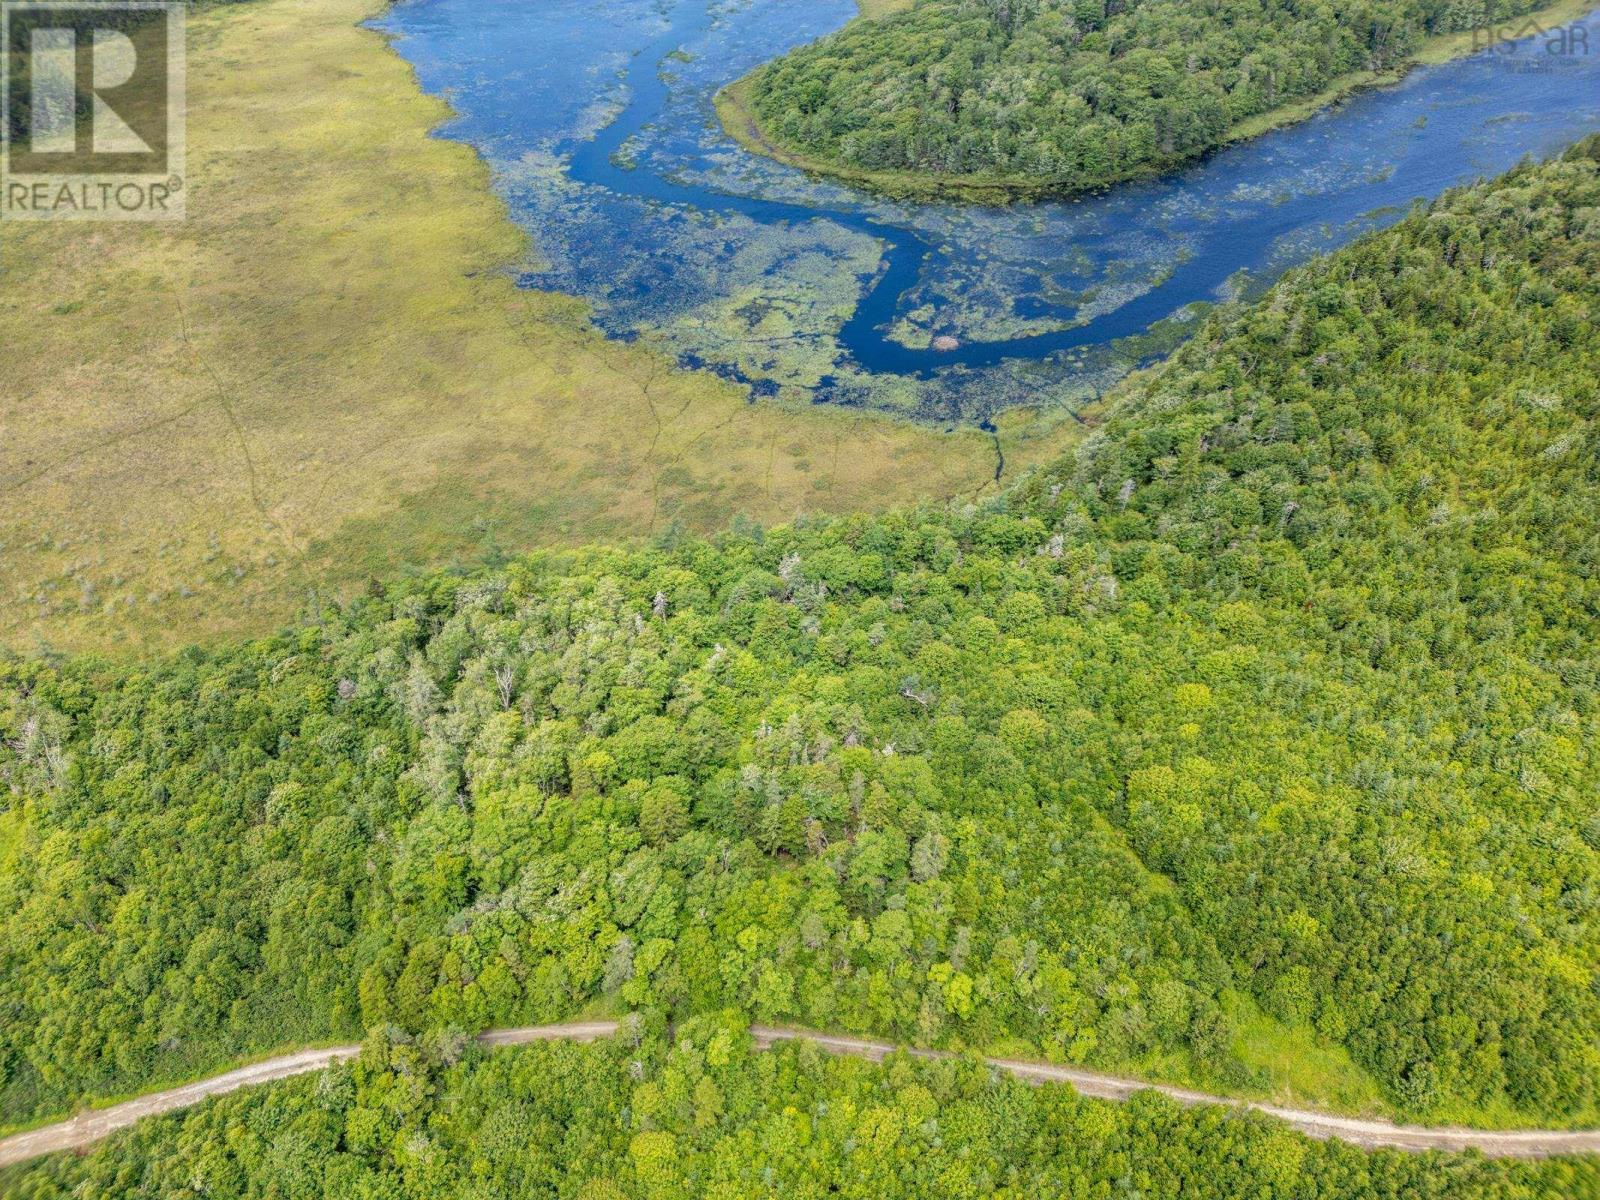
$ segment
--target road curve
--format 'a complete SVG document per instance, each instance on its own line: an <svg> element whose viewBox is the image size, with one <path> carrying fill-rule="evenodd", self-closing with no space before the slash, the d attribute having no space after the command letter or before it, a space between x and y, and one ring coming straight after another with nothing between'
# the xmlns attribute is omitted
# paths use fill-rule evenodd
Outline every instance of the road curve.
<svg viewBox="0 0 1600 1200"><path fill-rule="evenodd" d="M1121 1101L1140 1091L1153 1089L1187 1106L1209 1104L1255 1110L1284 1121L1306 1135L1321 1139L1336 1138L1366 1148L1393 1148L1413 1151L1477 1149L1489 1157L1537 1158L1569 1154L1600 1153L1600 1130L1529 1130L1501 1131L1401 1125L1381 1119L1354 1118L1234 1099L1176 1087L1099 1073L1079 1068L989 1056L986 1062L1026 1082L1065 1082L1089 1097ZM823 1034L808 1030L753 1026L750 1031L757 1045L764 1047L781 1040L808 1040L830 1053L857 1055L879 1061L898 1047L887 1043ZM908 1048L909 1055L927 1060L957 1057L949 1052Z"/></svg>
<svg viewBox="0 0 1600 1200"><path fill-rule="evenodd" d="M299 1052L272 1058L165 1091L151 1093L122 1103L79 1113L71 1119L0 1139L0 1169L48 1153L86 1146L141 1119L193 1105L206 1098L223 1094L245 1087L317 1071L359 1056L360 1045L349 1044ZM551 1040L587 1041L613 1034L619 1024L613 1020L489 1031L477 1039L490 1047Z"/></svg>
<svg viewBox="0 0 1600 1200"><path fill-rule="evenodd" d="M1376 1119L1352 1118L1255 1102L1246 1102L1180 1088L1052 1064L992 1057L986 1062L1026 1082L1066 1082L1085 1096L1120 1101L1142 1090L1155 1090L1185 1105L1212 1104L1254 1110L1282 1120L1304 1134L1321 1139L1336 1138L1366 1148L1393 1148L1411 1151L1475 1149L1491 1157L1537 1158L1563 1154L1600 1153L1600 1130L1533 1130L1501 1131L1409 1126ZM48 1153L84 1147L147 1116L166 1113L239 1088L320 1070L358 1056L358 1045L345 1045L292 1053L242 1067L213 1077L104 1108L86 1111L68 1120L0 1139L0 1169ZM826 1053L855 1055L879 1062L900 1047L886 1042L826 1034L811 1030L755 1025L750 1031L757 1048L764 1049L780 1041L810 1041ZM618 1021L594 1021L491 1030L477 1039L490 1048L554 1040L590 1041L616 1033ZM907 1049L910 1055L929 1061L959 1057L947 1051Z"/></svg>

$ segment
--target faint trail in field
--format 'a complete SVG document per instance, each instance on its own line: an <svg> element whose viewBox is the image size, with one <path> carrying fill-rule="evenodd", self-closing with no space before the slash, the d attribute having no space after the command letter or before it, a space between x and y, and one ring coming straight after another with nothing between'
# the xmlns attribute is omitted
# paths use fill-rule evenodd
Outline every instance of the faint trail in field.
<svg viewBox="0 0 1600 1200"><path fill-rule="evenodd" d="M246 465L252 503L264 520L276 527L261 496L255 463L242 427L229 399L223 382L210 363L199 351L191 338L186 310L178 293L174 291L173 300L179 318L181 338L190 355L212 382L216 395L216 401L224 413L233 431Z"/></svg>
<svg viewBox="0 0 1600 1200"><path fill-rule="evenodd" d="M26 474L0 485L0 494L16 491L82 458L107 448L158 430L182 420L204 406L208 401L197 401L174 413L133 429L113 434L70 452Z"/></svg>
<svg viewBox="0 0 1600 1200"><path fill-rule="evenodd" d="M1312 1138L1341 1140L1367 1149L1390 1148L1411 1151L1459 1151L1475 1149L1490 1157L1527 1158L1600 1153L1600 1130L1525 1130L1505 1131L1407 1126L1380 1119L1354 1118L1225 1097L1055 1064L991 1057L982 1061L1027 1083L1067 1083L1084 1096L1120 1102L1142 1091L1156 1091L1186 1106L1216 1105L1261 1113L1282 1121ZM0 1140L0 1169L52 1152L85 1147L145 1117L173 1111L240 1088L325 1069L358 1056L358 1045L344 1045L283 1055L176 1088L158 1092ZM833 1035L816 1031L756 1025L749 1030L758 1050L782 1041L807 1041L826 1052L880 1061L900 1049L922 1060L952 1060L961 1057L953 1052L900 1047L888 1042ZM608 1020L492 1030L479 1035L478 1042L491 1047L561 1040L586 1042L616 1034L621 1022Z"/></svg>
<svg viewBox="0 0 1600 1200"><path fill-rule="evenodd" d="M650 512L647 533L654 534L660 518L660 496L663 471L678 462L681 453L662 463L657 457L662 437L667 433L668 421L664 421L651 390L662 381L670 382L674 372L671 361L648 351L644 357L645 372L643 380L613 358L610 352L611 342L602 339L600 345L587 348L588 355L613 374L633 384L648 409L654 428L649 445L642 456L644 468L648 474L650 490ZM673 426L682 419L694 402L692 394L669 419ZM620 359L624 361L634 353L634 347L626 345Z"/></svg>
<svg viewBox="0 0 1600 1200"><path fill-rule="evenodd" d="M313 574L307 554L297 543L291 531L273 515L263 498L256 465L243 427L232 404L227 387L208 359L201 353L191 337L187 313L180 294L174 290L173 301L179 320L181 338L191 357L211 381L215 392L215 401L223 412L232 430L246 466L251 502L263 523L276 534L286 552L298 562L318 621L320 624L320 603L313 580Z"/></svg>

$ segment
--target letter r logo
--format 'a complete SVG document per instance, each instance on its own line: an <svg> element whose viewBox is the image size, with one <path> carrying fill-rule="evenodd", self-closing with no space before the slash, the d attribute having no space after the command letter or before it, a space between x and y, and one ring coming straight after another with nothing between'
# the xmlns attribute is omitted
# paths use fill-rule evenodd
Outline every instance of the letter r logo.
<svg viewBox="0 0 1600 1200"><path fill-rule="evenodd" d="M8 68L6 106L11 167L14 173L93 174L116 172L156 175L165 172L169 139L170 12L162 5L47 3L7 0L5 48Z"/></svg>
<svg viewBox="0 0 1600 1200"><path fill-rule="evenodd" d="M185 0L0 0L0 220L181 221L186 210Z"/></svg>

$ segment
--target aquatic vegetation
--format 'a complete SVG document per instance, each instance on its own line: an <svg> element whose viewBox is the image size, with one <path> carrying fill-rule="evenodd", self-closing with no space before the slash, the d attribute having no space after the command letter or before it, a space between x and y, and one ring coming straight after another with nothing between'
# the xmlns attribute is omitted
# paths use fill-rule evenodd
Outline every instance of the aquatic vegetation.
<svg viewBox="0 0 1600 1200"><path fill-rule="evenodd" d="M1126 386L1079 447L981 503L949 504L514 556L499 569L397 578L274 637L137 664L0 659L0 811L16 811L0 913L0 1120L20 1119L273 1045L393 1026L420 1033L555 1020L593 1008L686 1018L722 1012L954 1048L997 1047L1257 1095L1294 1082L1319 1098L1474 1122L1593 1123L1600 1115L1600 905L1600 594L1595 450L1600 421L1600 134L1562 158L1453 195L1279 281L1262 301L1211 314L1169 359ZM849 445L797 433L771 450L820 493ZM1040 364L1015 362L1006 378L1023 389Z"/></svg>
<svg viewBox="0 0 1600 1200"><path fill-rule="evenodd" d="M1411 201L1563 143L1600 121L1600 89L1506 70L1510 60L1456 62L1259 141L1233 147L1183 174L1068 203L997 207L905 203L822 180L738 149L713 118L713 96L735 74L849 19L849 0L798 5L762 0L724 7L696 0L517 3L513 0L417 0L386 20L428 87L447 91L462 114L445 132L478 146L549 265L521 276L527 286L570 292L591 301L599 325L746 384L756 396L870 407L941 421L981 422L1010 404L1077 403L1172 339L1154 330L1189 306L1251 293L1307 257L1397 218ZM530 150L565 173L529 175L521 161ZM1571 64L1577 81L1600 79L1599 57ZM1513 129L1496 121L1507 109L1538 115ZM622 171L611 147L627 149Z"/></svg>
<svg viewBox="0 0 1600 1200"><path fill-rule="evenodd" d="M723 526L736 515L771 521L805 510L869 507L928 494L967 496L992 483L997 453L990 437L972 429L952 437L903 422L781 404L750 405L747 388L675 369L671 358L601 336L581 299L513 286L516 271L552 275L572 267L565 239L524 237L505 212L533 194L557 208L580 198L553 146L519 143L494 161L494 177L465 145L427 135L452 114L364 22L382 7L373 0L260 0L249 5L199 6L189 19L190 168L195 200L181 228L7 222L0 238L0 491L0 640L22 651L99 647L117 653L264 632L381 577L441 564L478 562L539 545ZM593 132L620 111L614 78L626 55L590 45L599 75L569 113L573 129ZM829 487L794 466L826 445Z"/></svg>

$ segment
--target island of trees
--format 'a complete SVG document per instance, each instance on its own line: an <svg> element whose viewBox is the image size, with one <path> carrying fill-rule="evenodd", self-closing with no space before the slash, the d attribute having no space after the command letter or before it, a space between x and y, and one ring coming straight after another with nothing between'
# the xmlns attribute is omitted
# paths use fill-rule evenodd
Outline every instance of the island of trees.
<svg viewBox="0 0 1600 1200"><path fill-rule="evenodd" d="M907 9L870 21L862 20L766 65L731 89L723 104L725 120L741 139L812 167L911 191L978 189L1033 193L1082 191L1171 167L1222 144L1242 122L1323 92L1338 81L1390 71L1410 60L1429 38L1504 22L1540 7L1541 0L999 0L918 0Z"/></svg>

